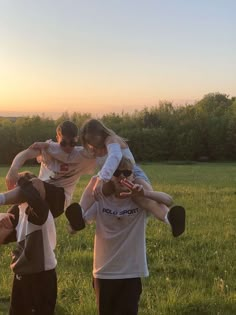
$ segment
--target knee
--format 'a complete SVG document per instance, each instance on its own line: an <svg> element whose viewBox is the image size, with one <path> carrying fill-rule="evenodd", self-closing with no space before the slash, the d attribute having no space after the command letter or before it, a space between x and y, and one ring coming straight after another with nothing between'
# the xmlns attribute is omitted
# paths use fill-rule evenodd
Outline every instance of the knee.
<svg viewBox="0 0 236 315"><path fill-rule="evenodd" d="M35 189L39 192L40 196L44 201L46 194L43 181L37 178L34 178L30 181L32 181L32 184Z"/></svg>

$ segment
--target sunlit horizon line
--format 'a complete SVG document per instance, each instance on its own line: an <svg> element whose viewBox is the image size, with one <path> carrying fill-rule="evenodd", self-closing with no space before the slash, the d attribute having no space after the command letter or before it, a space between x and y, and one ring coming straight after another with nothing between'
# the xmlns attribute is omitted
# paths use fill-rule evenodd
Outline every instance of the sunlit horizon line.
<svg viewBox="0 0 236 315"><path fill-rule="evenodd" d="M52 111L42 110L43 111L35 110L0 110L0 117L18 117L33 116L37 116L51 118L55 119L61 116L66 113L70 115L74 113L86 114L90 114L93 116L100 117L106 114L117 113L115 114L127 113L131 114L136 111L141 111L146 108L150 108L157 107L162 103L171 103L175 106L184 106L187 104L194 105L199 99L161 99L157 101L157 104L143 105L136 106L136 105L125 106L125 108L122 106L114 106L114 110L108 110L106 109L102 110L101 108L95 109L93 108L85 110L71 110L65 109Z"/></svg>

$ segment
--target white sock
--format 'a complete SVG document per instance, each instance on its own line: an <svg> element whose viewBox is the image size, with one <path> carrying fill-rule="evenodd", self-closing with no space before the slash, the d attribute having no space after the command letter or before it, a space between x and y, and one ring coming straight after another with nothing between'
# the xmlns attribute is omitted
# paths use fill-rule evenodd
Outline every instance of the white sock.
<svg viewBox="0 0 236 315"><path fill-rule="evenodd" d="M4 205L6 200L5 197L6 196L2 193L0 193L0 205Z"/></svg>
<svg viewBox="0 0 236 315"><path fill-rule="evenodd" d="M82 216L84 217L85 212L83 208L81 206Z"/></svg>
<svg viewBox="0 0 236 315"><path fill-rule="evenodd" d="M168 213L166 213L164 220L165 223L170 225L170 223L168 219Z"/></svg>

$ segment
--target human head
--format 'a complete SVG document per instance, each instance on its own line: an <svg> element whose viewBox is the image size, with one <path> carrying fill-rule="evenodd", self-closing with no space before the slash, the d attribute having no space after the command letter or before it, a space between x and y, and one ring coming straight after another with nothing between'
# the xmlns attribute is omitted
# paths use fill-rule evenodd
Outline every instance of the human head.
<svg viewBox="0 0 236 315"><path fill-rule="evenodd" d="M115 135L115 132L114 132L108 128L100 121L96 119L88 119L82 126L80 132L80 139L83 146L87 149L104 149L105 147L105 141L108 136Z"/></svg>
<svg viewBox="0 0 236 315"><path fill-rule="evenodd" d="M116 171L115 171L111 180L114 186L115 190L115 195L119 197L121 196L119 194L122 192L128 191L128 188L121 184L120 181L122 179L126 178L130 181L132 181L134 180L133 169L133 164L131 160L129 158L123 157ZM131 173L128 172L130 171Z"/></svg>
<svg viewBox="0 0 236 315"><path fill-rule="evenodd" d="M18 179L17 184L18 186L22 186L25 183L29 181L34 178L37 178L34 174L28 171L25 171L21 172L17 175L19 176Z"/></svg>
<svg viewBox="0 0 236 315"><path fill-rule="evenodd" d="M39 194L42 199L45 199L45 194L46 194L44 186L43 181L37 178L37 176L32 173L28 171L24 171L17 174L19 175L17 183L18 186L22 187L30 181L35 189L37 190Z"/></svg>
<svg viewBox="0 0 236 315"><path fill-rule="evenodd" d="M73 149L76 144L77 144L78 140L78 128L72 121L66 120L58 125L56 129L57 139L58 143L60 144L62 148L66 153L70 153Z"/></svg>

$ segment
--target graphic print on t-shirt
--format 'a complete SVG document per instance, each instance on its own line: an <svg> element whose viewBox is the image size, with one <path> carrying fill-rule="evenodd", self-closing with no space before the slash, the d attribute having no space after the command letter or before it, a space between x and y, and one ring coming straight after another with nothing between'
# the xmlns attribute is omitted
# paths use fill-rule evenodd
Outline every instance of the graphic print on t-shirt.
<svg viewBox="0 0 236 315"><path fill-rule="evenodd" d="M108 209L110 208L104 208L104 206L102 212L108 215L118 216L120 217L126 215L130 216L134 215L138 213L139 209L138 207L131 209L125 209L120 211L116 210Z"/></svg>

